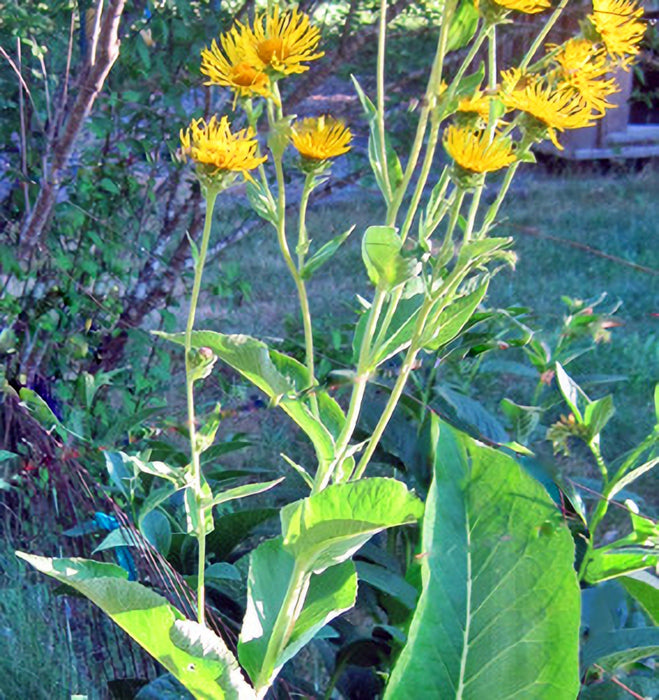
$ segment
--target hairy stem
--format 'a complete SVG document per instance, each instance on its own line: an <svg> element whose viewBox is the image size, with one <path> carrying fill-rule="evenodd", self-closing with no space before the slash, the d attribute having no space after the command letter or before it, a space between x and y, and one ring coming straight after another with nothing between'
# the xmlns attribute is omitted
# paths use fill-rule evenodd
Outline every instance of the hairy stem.
<svg viewBox="0 0 659 700"><path fill-rule="evenodd" d="M305 351L306 365L309 375L309 387L313 386L315 376L314 353L314 348L311 317L305 283L302 276L307 252L309 247L309 240L306 225L306 214L309 197L313 188L314 178L313 174L307 174L300 201L297 255L297 277L296 282L302 315L305 341ZM312 409L317 418L319 414L317 398L312 392L311 397Z"/></svg>

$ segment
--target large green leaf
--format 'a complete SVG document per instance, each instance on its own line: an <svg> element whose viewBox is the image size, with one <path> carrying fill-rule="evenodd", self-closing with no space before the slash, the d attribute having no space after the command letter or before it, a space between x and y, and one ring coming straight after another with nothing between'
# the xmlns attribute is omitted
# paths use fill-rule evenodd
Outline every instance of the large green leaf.
<svg viewBox="0 0 659 700"><path fill-rule="evenodd" d="M387 528L416 522L423 514L423 503L401 482L387 478L370 478L352 482L334 484L319 493L285 506L280 515L285 548L300 562L304 569L318 573L350 557L375 534Z"/></svg>
<svg viewBox="0 0 659 700"><path fill-rule="evenodd" d="M17 554L40 571L77 590L97 605L191 691L198 698L203 700L252 699L256 697L254 691L246 682L235 659L220 638L203 626L188 620L164 598L138 583L126 580L127 573L118 566L81 559L53 559L21 553Z"/></svg>
<svg viewBox="0 0 659 700"><path fill-rule="evenodd" d="M319 575L312 575L301 591L305 601L285 647L269 669L264 668L266 653L275 623L284 602L295 567L295 558L282 548L282 537L264 542L251 553L247 605L238 647L239 659L254 682L259 678L271 682L284 664L296 654L306 644L331 620L354 605L357 589L357 579L353 562L346 562L328 569Z"/></svg>
<svg viewBox="0 0 659 700"><path fill-rule="evenodd" d="M408 641L392 673L385 697L389 700L405 698L428 699L495 700L513 698L540 700L574 700L579 690L578 647L580 598L577 578L573 567L574 543L555 506L542 487L509 456L485 446L434 419L436 435L435 470L424 517L422 571L423 591L409 630Z"/></svg>
<svg viewBox="0 0 659 700"><path fill-rule="evenodd" d="M328 464L334 457L334 436L342 428L343 414L337 403L324 392L317 392L321 420L315 417L306 401L299 393L308 388L309 376L305 367L300 363L280 353L272 352L265 343L245 335L228 335L210 331L195 331L192 335L192 344L195 348L208 347L222 360L250 381L281 407L312 440L320 464ZM184 344L184 333L175 334L159 333L162 337L179 344Z"/></svg>

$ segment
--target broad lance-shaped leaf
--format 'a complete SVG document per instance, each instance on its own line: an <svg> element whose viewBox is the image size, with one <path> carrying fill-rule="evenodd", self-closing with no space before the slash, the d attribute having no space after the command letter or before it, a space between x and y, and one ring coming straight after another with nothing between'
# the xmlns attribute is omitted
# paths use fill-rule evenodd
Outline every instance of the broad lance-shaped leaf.
<svg viewBox="0 0 659 700"><path fill-rule="evenodd" d="M333 484L319 493L285 506L280 512L284 549L291 553L305 570L318 573L349 558L375 534L387 528L416 522L423 515L423 504L403 483L389 478L370 478L357 481Z"/></svg>
<svg viewBox="0 0 659 700"><path fill-rule="evenodd" d="M356 227L353 225L345 232L333 238L325 244L313 254L310 257L304 264L301 274L303 279L308 279L323 265L333 257L343 243Z"/></svg>
<svg viewBox="0 0 659 700"><path fill-rule="evenodd" d="M580 617L580 592L573 565L574 543L557 509L542 487L509 456L490 448L446 426L433 416L436 441L434 478L427 501L423 527L422 594L409 630L408 640L393 671L385 695L385 699L444 700L500 700L512 698L540 700L575 700L579 690L578 645Z"/></svg>
<svg viewBox="0 0 659 700"><path fill-rule="evenodd" d="M254 700L256 696L253 689L246 682L235 659L222 640L209 630L187 619L164 598L140 584L126 580L126 572L118 566L82 559L53 559L20 553L16 554L42 572L77 590L97 605L182 683L198 700Z"/></svg>
<svg viewBox="0 0 659 700"><path fill-rule="evenodd" d="M308 388L309 376L305 367L295 360L284 355L270 350L265 343L245 335L227 335L209 331L195 331L192 335L192 344L194 348L208 347L223 361L249 380L282 408L308 436L313 443L320 465L329 464L334 456L334 438L340 431L345 420L341 408L325 391L316 392L320 413L320 420L316 418L302 396L296 394ZM184 345L184 334L157 333L162 337L179 344Z"/></svg>
<svg viewBox="0 0 659 700"><path fill-rule="evenodd" d="M330 568L319 575L312 575L301 594L306 595L302 609L283 651L268 669L263 666L267 649L277 617L280 613L294 570L295 558L283 549L281 537L263 542L251 553L247 605L238 647L239 659L254 682L260 677L269 684L283 666L331 620L354 606L357 590L357 580L354 564L350 561Z"/></svg>
<svg viewBox="0 0 659 700"><path fill-rule="evenodd" d="M455 299L447 307L445 300L441 298L435 302L429 314L421 340L424 349L435 351L446 345L457 337L474 313L486 294L488 283L488 279L473 291ZM373 360L375 367L409 346L416 326L420 310L425 298L421 293L400 301L396 310L389 322L386 338L375 350ZM357 324L353 346L355 359L357 358L368 319L368 315L364 314ZM376 337L382 326L382 318L376 328Z"/></svg>
<svg viewBox="0 0 659 700"><path fill-rule="evenodd" d="M403 242L393 226L371 226L365 231L362 242L362 255L369 278L375 286L387 290L391 290L419 274L420 266L417 260L403 257L401 253Z"/></svg>
<svg viewBox="0 0 659 700"><path fill-rule="evenodd" d="M438 314L431 312L428 323L422 337L423 348L436 351L454 339L468 322L485 296L489 282L487 278L480 286L470 293L457 298Z"/></svg>

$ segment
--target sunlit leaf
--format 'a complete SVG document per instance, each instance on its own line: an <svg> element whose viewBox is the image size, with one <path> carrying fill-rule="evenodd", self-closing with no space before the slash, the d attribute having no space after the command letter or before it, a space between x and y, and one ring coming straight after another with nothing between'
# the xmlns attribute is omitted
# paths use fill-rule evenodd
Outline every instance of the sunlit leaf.
<svg viewBox="0 0 659 700"><path fill-rule="evenodd" d="M319 493L285 506L281 512L282 531L284 539L284 548L303 564L304 568L318 573L335 564L345 561L375 534L387 528L416 522L422 516L423 504L402 482L387 478L369 478L356 481L331 485Z"/></svg>
<svg viewBox="0 0 659 700"><path fill-rule="evenodd" d="M265 666L266 654L275 624L290 585L295 566L295 558L282 548L282 538L265 541L251 553L247 605L238 648L240 661L254 682L260 678L271 682L285 662L290 659L332 619L354 605L357 588L357 580L353 563L345 562L310 578L300 589L300 595L305 597L303 606L284 649L270 665Z"/></svg>
<svg viewBox="0 0 659 700"><path fill-rule="evenodd" d="M236 661L221 639L208 629L188 620L164 598L138 583L126 581L126 572L118 566L81 559L51 559L18 552L18 555L40 571L77 590L97 605L169 671L175 676L200 700L255 700L255 693L244 680Z"/></svg>

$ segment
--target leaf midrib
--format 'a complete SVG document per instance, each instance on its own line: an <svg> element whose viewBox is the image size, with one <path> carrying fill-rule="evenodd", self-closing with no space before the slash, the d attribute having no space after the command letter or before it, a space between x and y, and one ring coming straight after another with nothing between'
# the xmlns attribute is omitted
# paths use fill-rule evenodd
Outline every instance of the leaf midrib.
<svg viewBox="0 0 659 700"><path fill-rule="evenodd" d="M461 700L465 686L464 680L466 672L471 620L472 590L473 586L472 573L471 532L469 517L468 506L465 506L465 516L467 571L466 590L465 621L463 641L460 664L460 668L457 691L456 692L456 700Z"/></svg>

